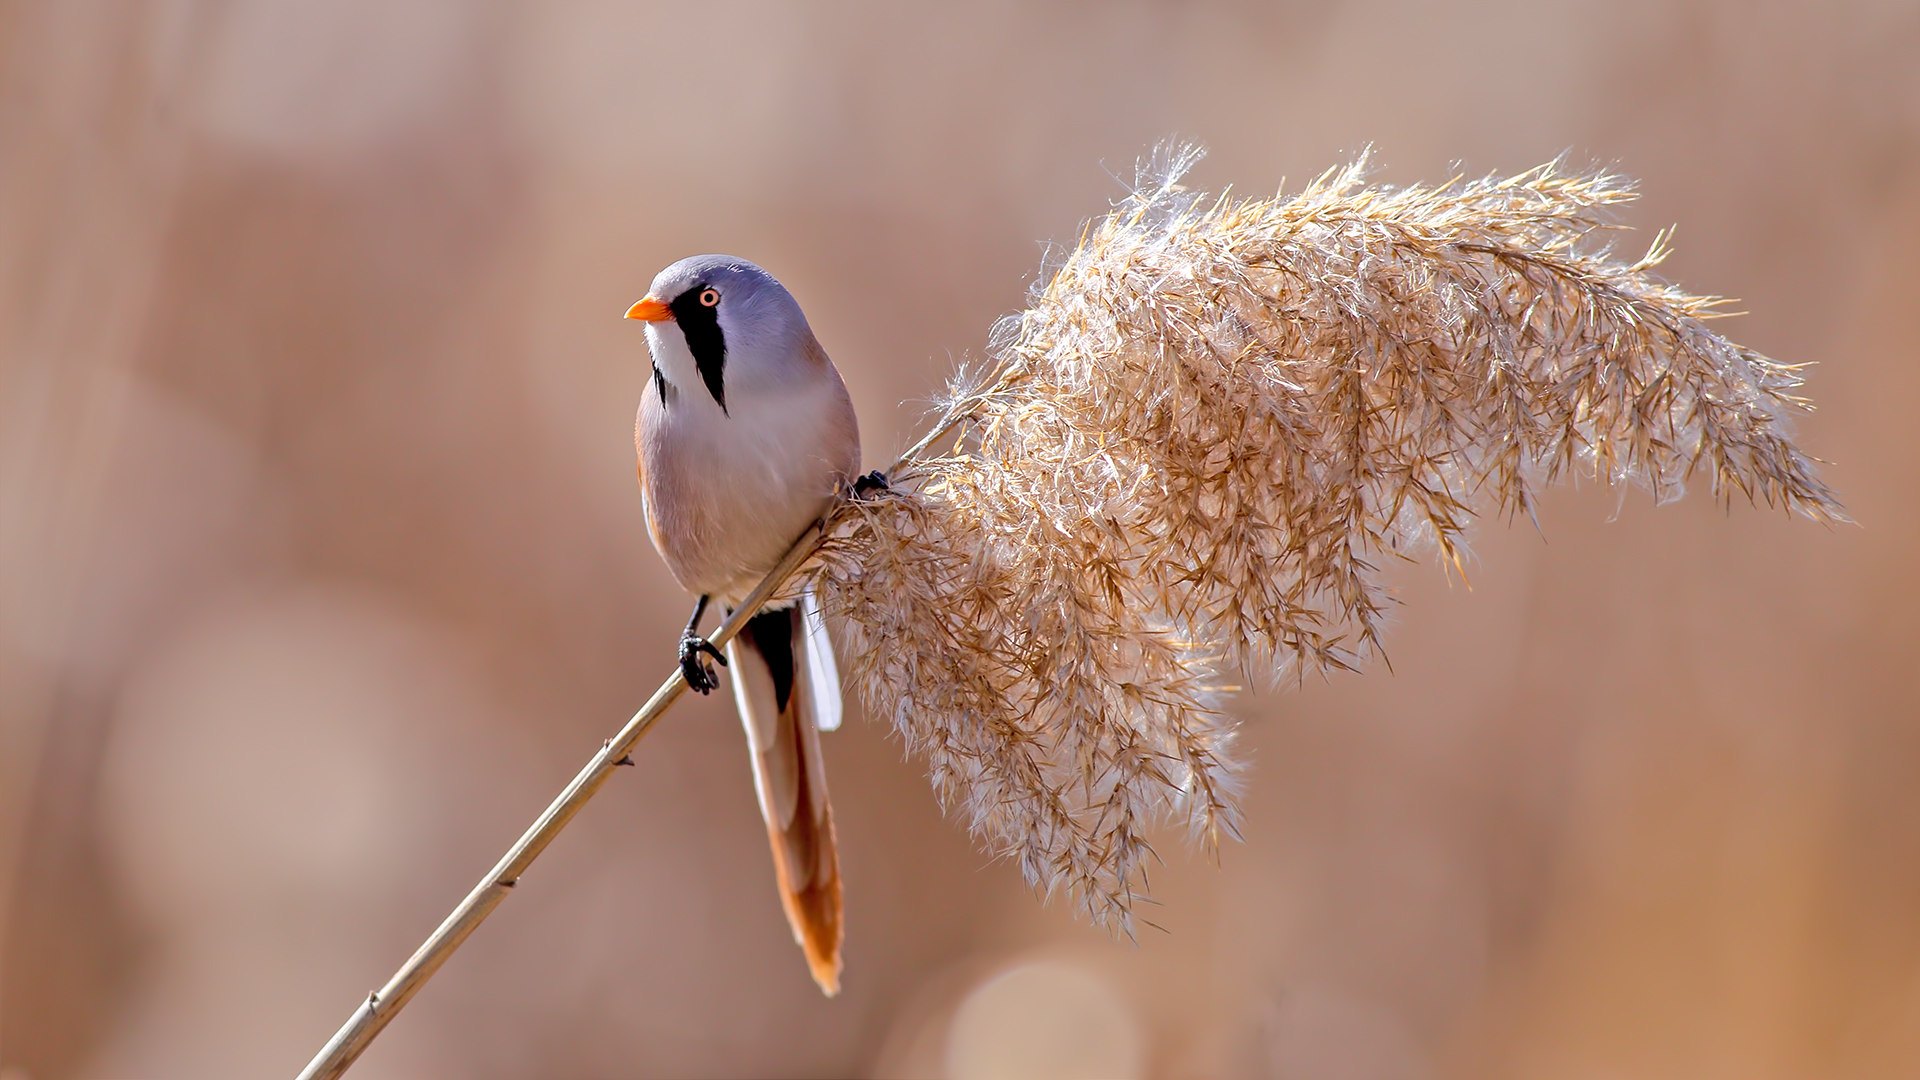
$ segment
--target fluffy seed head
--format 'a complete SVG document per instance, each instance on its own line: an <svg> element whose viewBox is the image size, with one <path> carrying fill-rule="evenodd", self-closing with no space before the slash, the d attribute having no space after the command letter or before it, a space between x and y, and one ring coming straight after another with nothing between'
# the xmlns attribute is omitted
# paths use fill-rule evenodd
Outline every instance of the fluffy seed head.
<svg viewBox="0 0 1920 1080"><path fill-rule="evenodd" d="M1211 199L1176 186L1198 152L1164 147L1128 199L1087 230L1022 312L997 329L988 372L956 380L937 423L946 445L910 458L888 495L839 508L815 569L852 649L855 686L929 767L936 792L993 851L1013 857L1036 888L1070 893L1092 918L1129 933L1158 821L1184 818L1207 843L1237 831L1232 725L1216 706L1224 670L1346 669L1376 653L1388 597L1379 572L1388 561L1430 550L1457 567L1475 513L1532 514L1539 486L1570 473L1648 487L1659 501L1678 497L1687 481L1829 522L1846 518L1787 430L1799 374L1708 329L1718 303L1653 279L1666 236L1631 263L1592 242L1634 190L1620 177L1545 165L1520 175L1393 190L1364 186L1364 160L1323 175L1290 199Z"/></svg>

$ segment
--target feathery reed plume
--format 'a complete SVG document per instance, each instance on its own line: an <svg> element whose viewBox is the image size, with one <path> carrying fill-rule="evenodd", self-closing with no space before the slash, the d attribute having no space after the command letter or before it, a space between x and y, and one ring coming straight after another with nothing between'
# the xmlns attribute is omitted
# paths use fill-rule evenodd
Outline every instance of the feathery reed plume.
<svg viewBox="0 0 1920 1080"><path fill-rule="evenodd" d="M959 437L947 453L916 455L888 498L849 503L836 512L817 572L852 646L854 681L870 707L928 762L935 790L995 852L1014 856L1031 885L1073 895L1092 918L1128 934L1156 820L1185 817L1207 843L1236 829L1232 726L1213 705L1223 664L1270 670L1349 668L1376 653L1387 596L1378 573L1384 559L1432 550L1457 568L1475 510L1532 514L1537 486L1569 472L1646 486L1663 502L1699 476L1724 500L1736 495L1822 520L1845 520L1838 503L1791 440L1782 414L1798 405L1799 374L1706 328L1718 302L1653 280L1648 272L1666 253L1666 233L1635 263L1586 246L1633 187L1606 173L1564 174L1557 161L1517 176L1397 189L1363 187L1364 159L1324 174L1291 199L1209 199L1176 186L1199 152L1164 146L1143 169L1134 193L1084 234L1024 312L999 331L986 380L957 382L938 424Z"/></svg>

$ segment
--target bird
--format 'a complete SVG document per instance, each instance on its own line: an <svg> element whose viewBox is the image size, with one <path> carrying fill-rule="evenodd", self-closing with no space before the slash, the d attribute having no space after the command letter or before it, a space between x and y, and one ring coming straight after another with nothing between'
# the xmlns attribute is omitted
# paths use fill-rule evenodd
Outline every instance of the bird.
<svg viewBox="0 0 1920 1080"><path fill-rule="evenodd" d="M861 458L857 418L845 384L793 296L771 273L744 259L715 254L685 258L661 270L625 317L642 321L652 369L635 421L638 473L649 536L679 585L699 598L679 642L679 669L691 689L706 695L719 684L708 657L729 668L737 709L748 738L756 796L767 828L782 906L814 980L828 997L839 990L844 909L835 831L818 733L838 726L842 706L835 657L812 593L753 616L722 653L698 633L701 620L711 602L732 610L838 496L885 482L877 473L856 478Z"/></svg>

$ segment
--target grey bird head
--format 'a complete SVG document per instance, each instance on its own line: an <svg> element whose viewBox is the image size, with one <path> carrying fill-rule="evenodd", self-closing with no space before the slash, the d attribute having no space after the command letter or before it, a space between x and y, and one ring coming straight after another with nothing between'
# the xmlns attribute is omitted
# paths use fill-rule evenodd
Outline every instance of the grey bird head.
<svg viewBox="0 0 1920 1080"><path fill-rule="evenodd" d="M675 395L704 393L724 414L730 397L774 393L803 374L802 369L821 353L803 313L794 298L772 275L749 261L722 254L692 256L672 264L655 276L647 296L632 306L626 317L647 321L647 338L654 365L656 385L664 403L672 390Z"/></svg>

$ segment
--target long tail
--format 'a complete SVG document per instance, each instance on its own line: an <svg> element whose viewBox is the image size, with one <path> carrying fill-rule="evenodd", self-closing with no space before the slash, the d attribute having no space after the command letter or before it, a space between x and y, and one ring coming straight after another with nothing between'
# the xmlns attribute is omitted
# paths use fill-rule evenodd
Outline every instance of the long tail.
<svg viewBox="0 0 1920 1080"><path fill-rule="evenodd" d="M760 613L727 646L735 697L750 744L755 785L768 831L784 909L816 983L829 996L838 993L843 933L843 902L834 829L818 735L821 726L837 726L840 711L839 686L826 684L833 667L829 643L808 607L800 606Z"/></svg>

